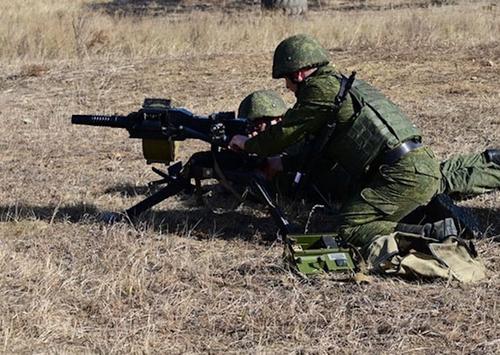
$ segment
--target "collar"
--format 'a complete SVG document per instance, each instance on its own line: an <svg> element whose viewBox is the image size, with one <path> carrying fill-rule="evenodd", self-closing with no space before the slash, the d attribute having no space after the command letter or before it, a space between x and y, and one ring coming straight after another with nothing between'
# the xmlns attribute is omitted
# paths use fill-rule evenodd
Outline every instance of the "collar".
<svg viewBox="0 0 500 355"><path fill-rule="evenodd" d="M300 83L298 84L298 88L295 94L296 99L297 98L299 97L301 92L311 79L312 79L319 76L328 75L333 75L337 73L334 67L330 65L323 65L325 66L318 67L317 70Z"/></svg>

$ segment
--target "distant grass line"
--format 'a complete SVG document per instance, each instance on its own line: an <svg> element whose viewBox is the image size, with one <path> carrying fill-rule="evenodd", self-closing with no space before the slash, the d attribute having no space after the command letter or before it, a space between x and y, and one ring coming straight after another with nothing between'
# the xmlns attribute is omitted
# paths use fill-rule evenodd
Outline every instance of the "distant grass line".
<svg viewBox="0 0 500 355"><path fill-rule="evenodd" d="M382 46L390 48L417 48L421 46L451 46L462 48L498 43L500 10L498 6L487 6L481 3L470 3L454 6L379 11L327 12L311 12L307 18L292 18L281 16L263 16L258 13L233 14L194 12L180 15L148 17L128 17L112 16L89 10L88 0L65 1L45 0L20 0L13 2L4 2L0 6L0 60L9 63L101 57L122 57L129 58L165 55L172 56L207 54L221 54L229 52L247 52L272 51L279 41L289 35L297 33L309 33L317 37L327 48L368 48Z"/></svg>

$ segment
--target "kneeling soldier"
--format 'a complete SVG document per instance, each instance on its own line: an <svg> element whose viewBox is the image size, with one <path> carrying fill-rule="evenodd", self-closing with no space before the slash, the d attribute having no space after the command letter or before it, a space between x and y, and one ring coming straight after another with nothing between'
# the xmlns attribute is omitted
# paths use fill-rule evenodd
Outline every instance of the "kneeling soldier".
<svg viewBox="0 0 500 355"><path fill-rule="evenodd" d="M234 136L230 144L233 148L268 157L268 168L270 172L287 171L300 171L302 165L297 157L277 156L292 145L302 142L314 142L332 124L336 126L324 149L317 153L332 166L336 163L340 164L354 180L359 181L362 187L359 192L349 197L342 207L337 225L340 236L345 240L365 250L377 236L388 235L404 227L397 222L421 205L426 205L439 190L441 176L440 165L431 149L423 144L420 130L390 101L376 89L363 81L357 80L340 107L335 107L334 103L341 87L341 77L329 64L329 55L317 41L307 35L296 35L282 41L275 50L273 64L273 78L284 78L287 88L294 92L297 99L296 104L286 112L282 121L253 137ZM425 228L421 233L441 239L455 232L454 228ZM312 159L306 156L302 159Z"/></svg>

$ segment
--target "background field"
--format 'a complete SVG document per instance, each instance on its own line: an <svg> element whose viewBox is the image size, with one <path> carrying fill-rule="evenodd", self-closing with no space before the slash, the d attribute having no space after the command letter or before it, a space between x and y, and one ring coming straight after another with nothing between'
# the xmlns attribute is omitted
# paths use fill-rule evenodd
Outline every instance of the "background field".
<svg viewBox="0 0 500 355"><path fill-rule="evenodd" d="M459 202L479 214L487 237L476 244L490 272L489 279L477 285L464 286L451 282L423 282L378 278L370 285L334 282L327 277L304 282L284 270L281 258L282 246L263 241L276 230L267 215L250 204L231 211L234 201L228 196L207 196L207 206L199 206L188 196L179 196L159 205L135 227L122 223L111 226L98 222L101 211L121 211L144 197L147 182L156 178L141 158L140 143L118 130L70 126L69 119L72 113L125 113L137 109L145 97L167 97L199 114L236 108L240 100L253 89L276 88L291 105L294 99L270 74L273 48L283 37L304 31L318 37L331 53L334 62L342 71L356 69L361 77L373 83L399 104L425 132L425 139L441 158L500 146L500 40L500 8L493 2L469 1L341 1L312 2L308 16L298 18L261 14L258 3L229 1L95 1L20 0L0 3L0 216L0 352L191 353L205 352L354 353L499 353L500 191ZM182 145L181 159L206 146L196 141Z"/></svg>

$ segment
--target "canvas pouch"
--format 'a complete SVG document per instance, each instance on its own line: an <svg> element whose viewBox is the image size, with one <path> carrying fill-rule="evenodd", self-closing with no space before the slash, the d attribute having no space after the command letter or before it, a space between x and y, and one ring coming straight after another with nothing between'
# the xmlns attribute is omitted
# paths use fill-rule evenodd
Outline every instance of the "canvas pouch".
<svg viewBox="0 0 500 355"><path fill-rule="evenodd" d="M441 242L436 240L412 234L396 232L391 234L377 237L367 249L367 267L370 273L392 274L416 277L454 279L464 283L476 282L486 278L486 268L475 252L473 245L455 237L450 237Z"/></svg>

